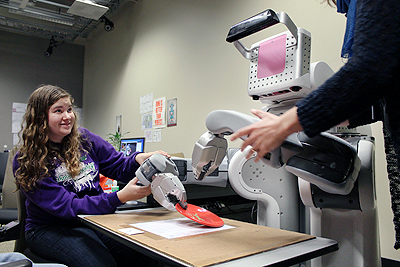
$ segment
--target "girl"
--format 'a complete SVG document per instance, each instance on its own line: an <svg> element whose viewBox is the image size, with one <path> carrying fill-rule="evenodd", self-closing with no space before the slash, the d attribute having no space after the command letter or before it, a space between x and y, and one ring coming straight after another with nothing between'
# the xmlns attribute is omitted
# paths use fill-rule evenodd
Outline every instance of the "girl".
<svg viewBox="0 0 400 267"><path fill-rule="evenodd" d="M24 119L21 144L13 162L13 168L17 183L17 187L26 197L27 216L26 221L26 240L31 249L40 256L70 266L106 266L157 266L156 262L81 224L77 218L77 214L104 214L114 212L118 206L128 201L143 198L151 193L151 188L137 185L137 178L133 178L137 169L143 161L155 153L160 153L169 157L167 153L160 151L149 153L134 153L129 157L124 157L122 153L116 152L112 145L96 135L83 128L78 128L75 114L73 108L73 99L69 93L57 86L45 85L34 91L30 97ZM99 173L111 178L128 183L122 190L108 194L103 192L99 184Z"/></svg>

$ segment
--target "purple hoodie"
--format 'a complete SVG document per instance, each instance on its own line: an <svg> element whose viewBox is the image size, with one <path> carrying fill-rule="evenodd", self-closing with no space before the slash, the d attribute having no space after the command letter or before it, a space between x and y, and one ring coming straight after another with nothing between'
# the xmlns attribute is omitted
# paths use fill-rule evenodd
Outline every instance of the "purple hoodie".
<svg viewBox="0 0 400 267"><path fill-rule="evenodd" d="M27 214L25 231L41 225L72 225L78 222L77 217L78 214L103 214L115 212L116 207L122 204L118 198L116 192L112 193L104 193L99 183L99 172L107 177L121 181L126 182L130 181L135 176L135 172L140 165L136 162L135 158L138 152L133 153L130 157L124 157L122 153L115 151L112 145L97 135L93 134L84 128L79 128L83 135L91 144L90 148L84 147L88 150L88 154L83 155L81 158L82 167L79 175L74 180L69 174L64 163L59 160L54 160L54 169L49 170L51 176L40 181L38 188L30 192L22 191L26 197L26 203ZM13 169L14 173L18 168L18 152L13 161Z"/></svg>

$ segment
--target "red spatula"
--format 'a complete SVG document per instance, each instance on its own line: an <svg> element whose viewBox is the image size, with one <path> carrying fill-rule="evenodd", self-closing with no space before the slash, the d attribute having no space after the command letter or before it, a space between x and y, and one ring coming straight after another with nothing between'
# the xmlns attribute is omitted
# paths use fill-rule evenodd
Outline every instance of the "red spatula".
<svg viewBox="0 0 400 267"><path fill-rule="evenodd" d="M195 205L185 203L186 208L183 208L179 202L175 206L176 210L185 216L192 220L204 225L211 227L222 227L224 224L223 220L220 217L213 213L205 209Z"/></svg>

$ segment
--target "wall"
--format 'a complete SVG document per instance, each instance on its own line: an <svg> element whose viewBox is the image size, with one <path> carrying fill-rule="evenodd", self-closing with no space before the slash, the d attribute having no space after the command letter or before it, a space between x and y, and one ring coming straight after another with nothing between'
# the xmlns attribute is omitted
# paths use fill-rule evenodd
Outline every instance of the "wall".
<svg viewBox="0 0 400 267"><path fill-rule="evenodd" d="M303 1L309 11L304 14L298 12L298 7L288 4L291 1L270 1L267 6L264 1L168 1L149 0L130 5L113 20L117 27L111 32L100 32L86 47L84 105L90 119L87 125L103 136L115 130L115 116L123 115L123 131L129 131L131 136L143 136L144 131L140 129L139 97L152 92L154 97L178 98L178 126L164 129L162 133L162 142L145 145L149 151L160 148L173 152L184 152L186 156L190 156L193 144L205 130L204 120L208 113L216 108L225 109L233 109L248 113L251 107L259 108L263 105L248 98L246 90L248 63L233 46L225 41L230 26L267 8L286 11L299 26L307 28L313 35L312 61L325 60L336 70L342 65L339 55L345 19L332 9L314 0ZM249 37L244 43L249 46L253 43L274 33L286 30L283 25ZM190 133L181 130L191 128ZM333 33L326 37L326 32ZM321 27L323 21L327 22Z"/></svg>
<svg viewBox="0 0 400 267"><path fill-rule="evenodd" d="M0 139L0 150L5 145L11 150L13 144L12 135L12 103L17 102L26 103L31 93L41 84L53 84L58 85L68 90L74 96L77 107L82 107L83 70L84 56L84 46L66 43L54 48L52 55L48 58L43 55L49 44L49 40L2 31L0 31L0 112L1 116Z"/></svg>
<svg viewBox="0 0 400 267"><path fill-rule="evenodd" d="M85 109L85 126L105 138L108 133L114 132L116 116L122 115L122 132L128 132L129 137L144 136L139 111L139 97L153 92L154 97L178 98L178 126L162 129L162 142L146 143L147 152L161 149L172 153L183 152L186 157L190 157L194 144L205 130L205 119L208 113L216 109L231 109L250 114L250 108L261 108L263 104L251 100L247 95L248 63L233 46L225 41L229 27L268 8L288 13L297 26L305 28L312 33L311 61L326 61L336 72L343 64L340 53L345 26L345 17L319 0L271 0L267 1L257 0L145 0L139 0L136 4L130 3L114 18L115 30L111 32L99 32L95 38L86 45L85 56L85 72L83 101ZM374 124L372 130L377 140L376 169L379 218L381 233L382 256L399 260L400 257L393 248L394 236L388 186L380 124ZM278 25L242 40L247 47L255 42L286 30L284 26ZM240 147L241 141L230 142L230 147Z"/></svg>

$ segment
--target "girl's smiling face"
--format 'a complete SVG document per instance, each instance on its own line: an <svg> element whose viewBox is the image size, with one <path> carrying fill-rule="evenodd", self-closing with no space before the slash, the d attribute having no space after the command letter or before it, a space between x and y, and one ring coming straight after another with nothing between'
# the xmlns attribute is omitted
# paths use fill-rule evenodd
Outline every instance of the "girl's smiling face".
<svg viewBox="0 0 400 267"><path fill-rule="evenodd" d="M49 135L50 140L57 143L61 143L62 139L70 133L72 129L74 123L75 117L74 113L72 109L72 105L69 97L65 97L60 99L50 107L48 113Z"/></svg>

